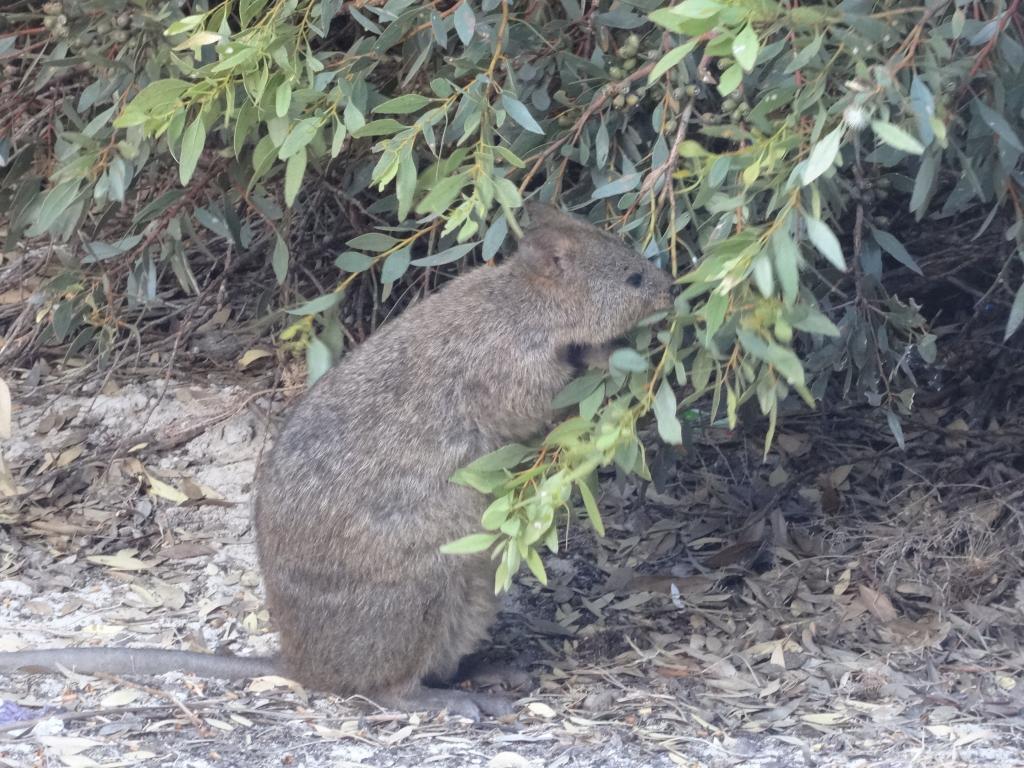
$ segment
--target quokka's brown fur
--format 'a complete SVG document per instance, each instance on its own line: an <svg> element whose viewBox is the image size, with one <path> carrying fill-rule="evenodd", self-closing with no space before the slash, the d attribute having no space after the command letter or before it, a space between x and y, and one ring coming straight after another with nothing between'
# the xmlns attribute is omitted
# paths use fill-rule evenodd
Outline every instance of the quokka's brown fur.
<svg viewBox="0 0 1024 768"><path fill-rule="evenodd" d="M531 225L512 258L500 266L481 266L456 279L385 326L326 374L295 408L259 474L254 512L259 552L271 614L281 632L281 658L285 674L311 687L416 705L428 692L420 683L426 678L446 680L485 636L494 616L493 563L488 556L445 556L440 545L478 530L487 499L480 493L448 482L455 470L506 443L532 438L552 420L551 400L572 378L582 350L603 346L671 302L668 275L589 222L544 206L530 207ZM446 694L440 702L449 707L456 703Z"/></svg>
<svg viewBox="0 0 1024 768"><path fill-rule="evenodd" d="M455 470L506 443L532 438L554 418L549 404L579 368L643 318L671 304L669 276L590 223L545 206L530 207L531 224L515 255L501 266L483 266L468 272L390 322L324 376L295 407L256 476L253 517L270 612L280 631L281 649L277 660L131 648L72 648L0 653L0 670L65 666L80 671L154 674L177 670L215 677L242 677L278 672L314 690L361 695L402 708L444 708L473 717L507 711L508 703L498 697L425 687L424 680L449 681L461 661L485 636L495 613L492 561L486 556L445 556L440 546L477 530L487 501L481 493L448 482Z"/></svg>

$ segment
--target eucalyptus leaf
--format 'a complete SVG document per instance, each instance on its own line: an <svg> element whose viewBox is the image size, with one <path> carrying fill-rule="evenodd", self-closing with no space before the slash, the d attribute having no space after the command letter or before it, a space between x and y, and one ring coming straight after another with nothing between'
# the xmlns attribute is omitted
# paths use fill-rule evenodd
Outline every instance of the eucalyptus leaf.
<svg viewBox="0 0 1024 768"><path fill-rule="evenodd" d="M839 152L841 141L843 137L843 126L840 125L816 143L812 149L802 173L802 183L806 186L833 167L836 158Z"/></svg>
<svg viewBox="0 0 1024 768"><path fill-rule="evenodd" d="M871 124L873 130L879 139L895 149L915 155L921 155L924 151L924 146L915 138L899 126L879 120L874 120Z"/></svg>
<svg viewBox="0 0 1024 768"><path fill-rule="evenodd" d="M1018 289L1011 307L1004 335L1004 341L1008 341L1011 336L1019 329L1024 320L1024 283Z"/></svg>
<svg viewBox="0 0 1024 768"><path fill-rule="evenodd" d="M475 248L479 244L479 240L467 243L459 244L429 256L416 259L411 262L413 266L422 267L430 267L444 265L458 260L462 258Z"/></svg>
<svg viewBox="0 0 1024 768"><path fill-rule="evenodd" d="M807 216L804 220L808 237L812 243L822 255L838 269L842 271L846 271L846 265L840 244L832 230L823 221Z"/></svg>
<svg viewBox="0 0 1024 768"><path fill-rule="evenodd" d="M530 132L542 135L544 134L544 130L531 114L528 109L523 103L507 94L502 94L501 99L501 103L510 117L521 126Z"/></svg>
<svg viewBox="0 0 1024 768"><path fill-rule="evenodd" d="M653 401L653 410L655 414L660 437L667 443L677 445L682 445L682 430L676 411L677 405L675 395L667 380L663 380Z"/></svg>
<svg viewBox="0 0 1024 768"><path fill-rule="evenodd" d="M179 179L182 186L187 186L195 171L206 142L206 131L201 116L197 116L185 130L182 139L181 154L179 162Z"/></svg>
<svg viewBox="0 0 1024 768"><path fill-rule="evenodd" d="M877 244L886 252L890 254L895 260L907 267L919 275L923 274L922 270L900 241L890 233L871 226L872 236Z"/></svg>
<svg viewBox="0 0 1024 768"><path fill-rule="evenodd" d="M470 534L452 542L442 545L440 548L441 553L450 555L467 554L473 554L485 551L499 538L496 534Z"/></svg>
<svg viewBox="0 0 1024 768"><path fill-rule="evenodd" d="M609 358L609 362L613 369L626 372L641 372L646 371L649 367L649 361L634 349L628 348L623 348L613 351Z"/></svg>

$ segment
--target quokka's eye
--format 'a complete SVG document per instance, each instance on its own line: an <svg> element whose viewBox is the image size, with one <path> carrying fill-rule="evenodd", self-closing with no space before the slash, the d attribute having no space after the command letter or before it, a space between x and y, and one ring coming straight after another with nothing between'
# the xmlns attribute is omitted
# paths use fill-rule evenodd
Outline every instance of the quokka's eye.
<svg viewBox="0 0 1024 768"><path fill-rule="evenodd" d="M628 285L632 286L637 288L641 286L642 282L642 272L635 272L630 274L626 281Z"/></svg>

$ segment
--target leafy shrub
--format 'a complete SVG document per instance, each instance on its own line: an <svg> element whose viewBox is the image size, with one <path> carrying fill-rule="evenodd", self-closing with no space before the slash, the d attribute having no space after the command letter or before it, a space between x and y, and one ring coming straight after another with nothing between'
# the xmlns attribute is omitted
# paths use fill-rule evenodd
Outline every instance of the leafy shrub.
<svg viewBox="0 0 1024 768"><path fill-rule="evenodd" d="M734 422L748 400L768 417L767 449L782 403L794 392L810 404L832 392L882 407L897 441L914 393L908 358L935 359L935 343L915 305L898 298L891 286L923 270L900 237L909 227L977 215L980 231L1003 226L1008 254L1021 254L1021 175L1024 48L1019 0L986 4L934 1L922 7L886 0L803 5L755 0L589 2L250 0L204 3L50 0L38 11L17 1L0 28L0 54L6 66L0 145L9 240L46 236L75 246L37 314L51 341L108 345L119 337L118 310L155 305L172 280L185 295L201 290L191 259L214 248L265 252L277 283L294 284L294 248L313 180L331 178L379 226L350 238L337 257L333 290L298 305L281 337L306 352L313 378L342 350L337 315L354 283L370 279L384 302L427 269L449 273L503 251L524 193L555 199L614 229L687 285L668 323L639 330L635 348L614 353L609 376L587 374L558 397L580 413L557 426L539 450L512 445L463 469L456 479L495 496L478 535L451 545L451 552L496 548L501 588L524 561L543 580L537 545L558 546L556 518L577 488L595 527L602 528L591 485L596 469L608 465L646 476L636 422L652 410L662 439L677 445L685 436L679 413L708 402L704 419ZM1007 338L1024 321L1024 286L1008 297Z"/></svg>

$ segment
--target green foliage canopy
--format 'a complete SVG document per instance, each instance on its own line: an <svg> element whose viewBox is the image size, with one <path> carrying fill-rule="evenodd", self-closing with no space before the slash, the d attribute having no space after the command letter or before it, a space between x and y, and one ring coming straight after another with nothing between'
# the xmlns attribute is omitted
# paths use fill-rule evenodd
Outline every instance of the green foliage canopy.
<svg viewBox="0 0 1024 768"><path fill-rule="evenodd" d="M383 300L422 269L454 270L473 259L492 260L504 247L525 193L556 199L611 227L686 283L672 319L639 330L635 348L614 353L609 376L588 373L565 389L557 405L577 410L535 449L514 446L479 460L454 478L496 497L482 520L487 532L453 544L449 551L491 549L499 559L498 588L524 563L544 580L536 546L558 547L557 515L577 489L594 527L602 529L592 487L595 470L609 464L646 476L636 422L650 410L666 443L683 441L681 414L710 397L708 418L735 424L740 406L754 400L769 420L769 443L781 404L793 391L811 404L831 387L884 408L897 441L913 395L904 364L912 351L932 361L936 345L915 308L882 289L886 272L922 269L893 226L897 217L937 223L976 209L1021 254L1024 50L1019 1L983 3L844 0L811 5L763 0L629 0L596 2L227 0L215 4L110 0L53 0L40 13L18 2L0 30L0 54L17 86L5 90L0 156L6 167L0 197L8 213L8 239L45 236L79 245L65 275L52 283L42 318L56 342L73 338L77 350L117 333L95 311L119 298L142 306L157 300L160 281L175 280L183 292L199 291L189 252L219 241L266 252L277 283L290 280L292 227L309 179L336 173L347 194L388 225L357 235L338 256L334 290L290 310L293 320L281 336L305 349L314 378L338 355L340 335L325 333L353 281L374 276ZM1024 293L1019 287L1007 318L1007 338L1024 322ZM88 278L119 264L125 287Z"/></svg>

